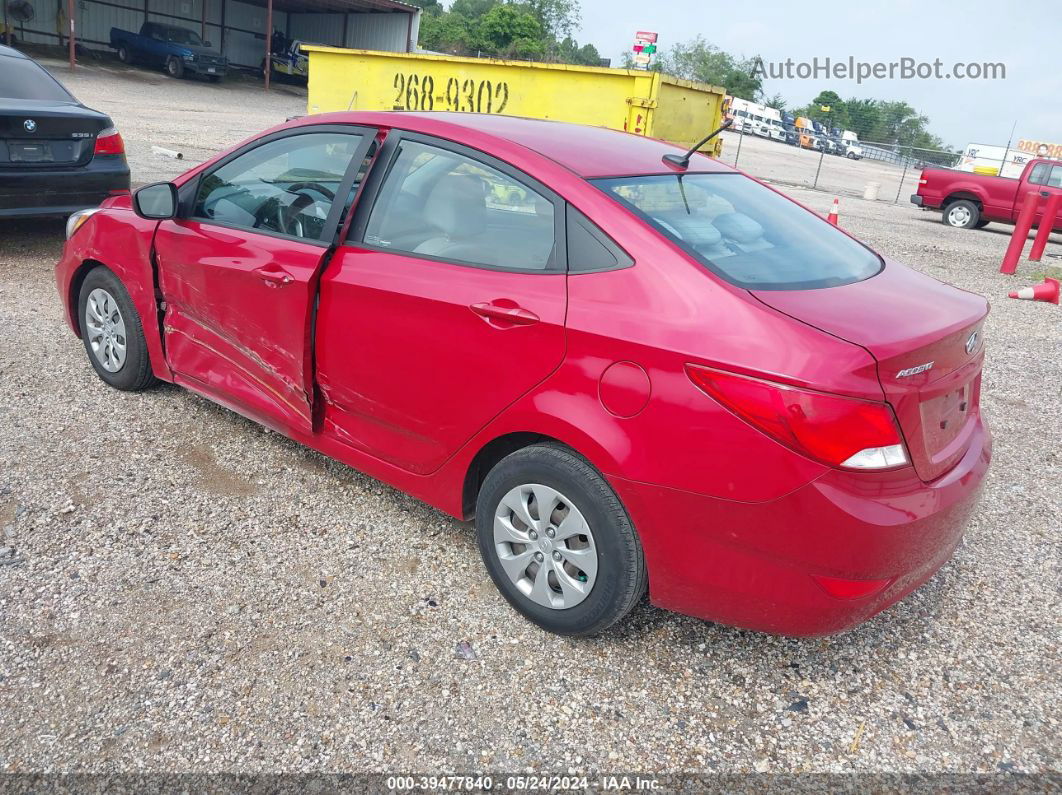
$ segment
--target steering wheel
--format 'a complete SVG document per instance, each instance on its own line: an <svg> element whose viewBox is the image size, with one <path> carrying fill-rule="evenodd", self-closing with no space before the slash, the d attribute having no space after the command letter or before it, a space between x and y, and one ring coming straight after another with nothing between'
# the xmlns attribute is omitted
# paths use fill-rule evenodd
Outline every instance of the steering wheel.
<svg viewBox="0 0 1062 795"><path fill-rule="evenodd" d="M277 216L283 233L301 238L305 236L302 222L297 217L306 209L318 201L307 193L299 192L289 206L283 207L277 204L278 211Z"/></svg>
<svg viewBox="0 0 1062 795"><path fill-rule="evenodd" d="M290 184L286 188L287 192L298 193L308 190L316 191L324 195L330 201L334 201L335 197L335 192L318 182L308 181Z"/></svg>

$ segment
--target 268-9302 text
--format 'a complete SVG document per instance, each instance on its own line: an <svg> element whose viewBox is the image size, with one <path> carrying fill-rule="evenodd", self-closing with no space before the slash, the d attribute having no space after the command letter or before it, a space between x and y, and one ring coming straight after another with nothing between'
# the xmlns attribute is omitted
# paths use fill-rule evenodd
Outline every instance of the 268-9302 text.
<svg viewBox="0 0 1062 795"><path fill-rule="evenodd" d="M428 111L440 110L481 113L503 113L509 101L509 84L505 81L475 80L449 77L446 81L444 90L440 78L438 83L432 75L395 73L393 85L395 93L392 110Z"/></svg>

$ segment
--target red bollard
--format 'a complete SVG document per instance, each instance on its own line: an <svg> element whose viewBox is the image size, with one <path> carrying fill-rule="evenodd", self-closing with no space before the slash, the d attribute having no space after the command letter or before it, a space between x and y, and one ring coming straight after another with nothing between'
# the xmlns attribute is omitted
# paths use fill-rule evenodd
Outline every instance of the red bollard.
<svg viewBox="0 0 1062 795"><path fill-rule="evenodd" d="M1051 195L1046 204L1029 257L1030 261L1040 262L1058 214L1059 206L1062 202L1062 194L1056 193Z"/></svg>
<svg viewBox="0 0 1062 795"><path fill-rule="evenodd" d="M1031 190L1025 197L1011 239L1000 268L1000 273L1007 274L1014 274L1024 246L1025 241L1031 228L1036 206L1039 200L1039 194Z"/></svg>

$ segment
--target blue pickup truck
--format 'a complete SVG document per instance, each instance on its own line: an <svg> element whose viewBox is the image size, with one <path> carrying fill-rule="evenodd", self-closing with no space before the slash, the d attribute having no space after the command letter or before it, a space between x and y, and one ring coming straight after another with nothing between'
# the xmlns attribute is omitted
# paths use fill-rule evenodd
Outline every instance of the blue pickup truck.
<svg viewBox="0 0 1062 795"><path fill-rule="evenodd" d="M215 82L225 75L228 68L228 59L212 48L210 42L203 42L199 35L192 30L156 22L143 22L139 34L113 27L110 32L110 46L117 51L120 60L126 63L141 62L163 67L168 74L176 78L182 78L186 73L201 75Z"/></svg>

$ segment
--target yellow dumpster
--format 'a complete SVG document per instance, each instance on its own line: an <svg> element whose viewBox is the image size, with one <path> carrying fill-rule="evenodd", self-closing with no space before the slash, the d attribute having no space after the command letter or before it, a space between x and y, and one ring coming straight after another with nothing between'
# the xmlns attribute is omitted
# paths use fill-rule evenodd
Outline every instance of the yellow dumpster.
<svg viewBox="0 0 1062 795"><path fill-rule="evenodd" d="M689 146L722 124L725 92L723 88L679 79L651 71L614 69L531 62L346 49L304 44L301 48L309 54L308 113L348 110L415 110L490 113L566 121L630 131ZM706 152L717 156L721 151L722 139L716 138Z"/></svg>

